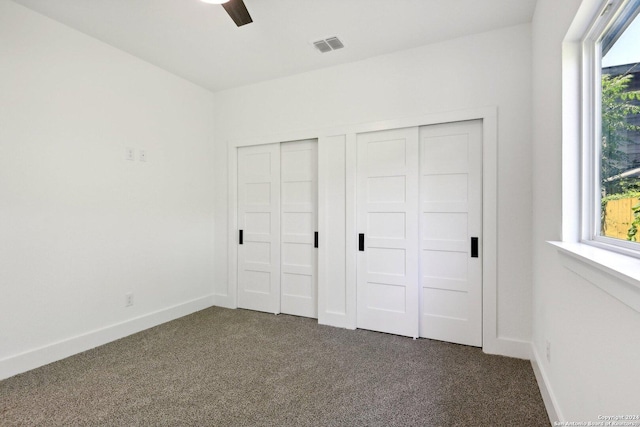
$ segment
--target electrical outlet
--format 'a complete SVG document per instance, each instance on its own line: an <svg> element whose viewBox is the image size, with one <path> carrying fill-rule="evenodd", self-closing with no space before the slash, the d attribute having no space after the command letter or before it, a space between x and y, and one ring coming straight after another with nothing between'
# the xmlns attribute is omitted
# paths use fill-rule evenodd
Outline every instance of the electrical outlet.
<svg viewBox="0 0 640 427"><path fill-rule="evenodd" d="M135 160L135 151L133 148L129 148L129 147L125 149L125 156L126 160L133 161Z"/></svg>
<svg viewBox="0 0 640 427"><path fill-rule="evenodd" d="M139 153L139 161L142 162L146 162L147 158L146 154L146 150L140 150Z"/></svg>
<svg viewBox="0 0 640 427"><path fill-rule="evenodd" d="M549 341L547 339L546 344L546 358L548 363L551 363L551 345Z"/></svg>
<svg viewBox="0 0 640 427"><path fill-rule="evenodd" d="M133 306L133 293L127 293L125 296L125 307L128 307Z"/></svg>

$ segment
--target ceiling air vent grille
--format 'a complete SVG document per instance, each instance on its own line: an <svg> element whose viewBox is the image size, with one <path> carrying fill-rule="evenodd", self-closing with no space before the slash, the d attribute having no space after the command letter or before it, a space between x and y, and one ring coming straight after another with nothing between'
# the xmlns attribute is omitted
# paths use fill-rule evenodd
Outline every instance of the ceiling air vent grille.
<svg viewBox="0 0 640 427"><path fill-rule="evenodd" d="M328 43L324 40L320 40L313 43L317 50L318 50L322 53L326 53L332 51L332 49Z"/></svg>
<svg viewBox="0 0 640 427"><path fill-rule="evenodd" d="M343 43L336 37L333 37L326 39L326 43L334 50L340 49L344 47Z"/></svg>
<svg viewBox="0 0 640 427"><path fill-rule="evenodd" d="M326 39L313 42L313 44L317 50L318 50L322 53L326 53L335 50L343 48L344 44L336 37L331 37Z"/></svg>

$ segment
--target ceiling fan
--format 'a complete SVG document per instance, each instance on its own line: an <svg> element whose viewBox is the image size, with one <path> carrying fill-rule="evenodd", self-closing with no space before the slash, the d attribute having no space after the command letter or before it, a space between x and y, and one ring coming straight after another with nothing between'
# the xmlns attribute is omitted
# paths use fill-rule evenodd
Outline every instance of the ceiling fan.
<svg viewBox="0 0 640 427"><path fill-rule="evenodd" d="M251 23L253 21L243 1L244 0L202 0L203 2L213 4L221 4L225 10L238 27Z"/></svg>

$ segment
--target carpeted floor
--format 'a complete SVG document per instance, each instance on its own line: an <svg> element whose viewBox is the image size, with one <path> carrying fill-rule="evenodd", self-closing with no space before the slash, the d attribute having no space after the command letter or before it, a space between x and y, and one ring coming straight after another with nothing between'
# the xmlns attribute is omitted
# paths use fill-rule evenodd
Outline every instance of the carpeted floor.
<svg viewBox="0 0 640 427"><path fill-rule="evenodd" d="M246 311L211 308L0 382L0 426L87 426L102 425L125 426L424 426L550 426L529 361L485 355L480 349L424 339L417 340L362 330L352 331L317 325L316 320Z"/></svg>

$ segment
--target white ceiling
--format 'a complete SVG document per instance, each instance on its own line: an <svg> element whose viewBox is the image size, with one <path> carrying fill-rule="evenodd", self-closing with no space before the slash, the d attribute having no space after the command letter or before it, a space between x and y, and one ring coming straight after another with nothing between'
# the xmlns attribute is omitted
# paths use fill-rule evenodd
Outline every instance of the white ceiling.
<svg viewBox="0 0 640 427"><path fill-rule="evenodd" d="M13 0L21 4L213 91L220 90L286 76L480 32L530 22L537 0L244 0L255 23L237 28L221 6L206 4L198 0ZM344 49L324 54L317 53L311 42L336 35L346 44Z"/></svg>

